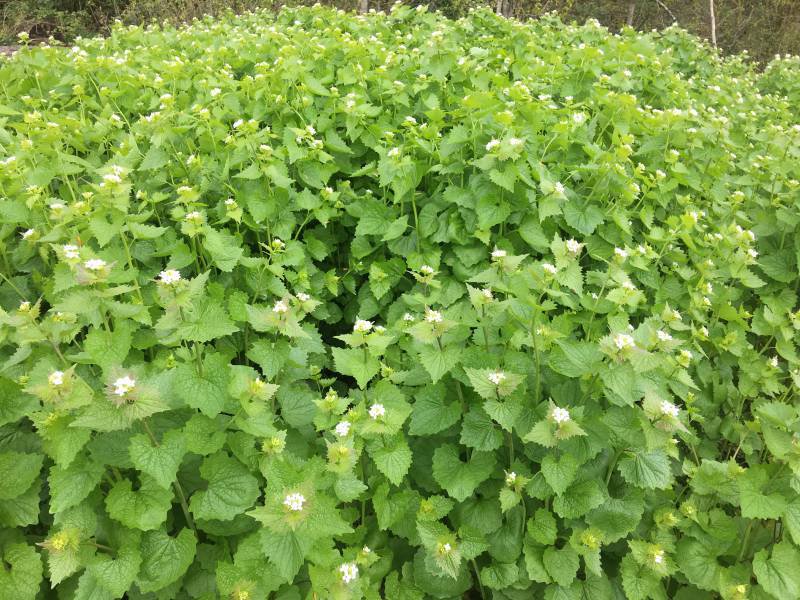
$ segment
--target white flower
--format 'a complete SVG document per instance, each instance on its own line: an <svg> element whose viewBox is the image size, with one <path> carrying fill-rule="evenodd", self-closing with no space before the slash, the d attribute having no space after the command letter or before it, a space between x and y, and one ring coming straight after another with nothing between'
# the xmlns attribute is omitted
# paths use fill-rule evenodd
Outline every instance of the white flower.
<svg viewBox="0 0 800 600"><path fill-rule="evenodd" d="M628 258L628 254L627 250L623 249L624 248L615 247L614 252L615 256L620 260L623 261Z"/></svg>
<svg viewBox="0 0 800 600"><path fill-rule="evenodd" d="M515 482L517 478L517 474L516 473L512 471L512 472L507 472L505 481L507 485L512 486Z"/></svg>
<svg viewBox="0 0 800 600"><path fill-rule="evenodd" d="M417 120L412 116L409 116L405 117L405 122L409 123L410 124L417 124Z"/></svg>
<svg viewBox="0 0 800 600"><path fill-rule="evenodd" d="M701 334L705 337L709 337L709 331L707 327L706 326L702 326L700 329Z"/></svg>
<svg viewBox="0 0 800 600"><path fill-rule="evenodd" d="M135 380L127 375L114 381L113 386L113 393L116 395L121 397L126 395L134 389L136 384Z"/></svg>
<svg viewBox="0 0 800 600"><path fill-rule="evenodd" d="M357 578L359 570L357 565L353 561L348 563L344 563L340 565L339 570L343 583L347 584L351 582Z"/></svg>
<svg viewBox="0 0 800 600"><path fill-rule="evenodd" d="M362 551L363 554L371 554L372 551L371 550L367 545L363 546Z"/></svg>
<svg viewBox="0 0 800 600"><path fill-rule="evenodd" d="M551 275L555 275L557 273L557 269L553 264L549 263L543 263L542 266L543 270Z"/></svg>
<svg viewBox="0 0 800 600"><path fill-rule="evenodd" d="M556 182L554 185L554 191L557 195L562 196L566 195L565 194L565 186L560 182Z"/></svg>
<svg viewBox="0 0 800 600"><path fill-rule="evenodd" d="M452 547L450 543L446 542L445 543L441 545L440 552L443 554L448 554L452 551Z"/></svg>
<svg viewBox="0 0 800 600"><path fill-rule="evenodd" d="M558 424L561 424L570 420L570 414L568 410L564 408L559 407L555 407L552 411L551 415L553 420Z"/></svg>
<svg viewBox="0 0 800 600"><path fill-rule="evenodd" d="M770 358L769 362L771 367L777 369L779 365L779 360L777 355Z"/></svg>
<svg viewBox="0 0 800 600"><path fill-rule="evenodd" d="M229 198L224 201L225 206L231 207L236 206L236 202L233 198Z"/></svg>
<svg viewBox="0 0 800 600"><path fill-rule="evenodd" d="M306 302L310 300L312 298L308 294L303 292L299 292L296 296L301 302Z"/></svg>
<svg viewBox="0 0 800 600"><path fill-rule="evenodd" d="M34 229L29 229L23 232L22 232L21 236L23 240L26 240L36 233Z"/></svg>
<svg viewBox="0 0 800 600"><path fill-rule="evenodd" d="M346 437L349 433L351 426L351 422L344 420L340 422L335 426L335 432L337 436L342 437Z"/></svg>
<svg viewBox="0 0 800 600"><path fill-rule="evenodd" d="M286 244L279 238L274 238L271 243L272 248L276 250L280 250L284 249Z"/></svg>
<svg viewBox="0 0 800 600"><path fill-rule="evenodd" d="M415 318L412 314L408 313L405 313L403 316L403 321L408 322L412 322L416 319Z"/></svg>
<svg viewBox="0 0 800 600"><path fill-rule="evenodd" d="M566 247L569 253L576 255L580 253L584 245L583 243L578 243L575 239L571 239L566 241Z"/></svg>
<svg viewBox="0 0 800 600"><path fill-rule="evenodd" d="M202 214L197 211L191 211L184 216L186 221L194 223L198 223L202 221Z"/></svg>
<svg viewBox="0 0 800 600"><path fill-rule="evenodd" d="M664 560L664 551L662 550L657 550L653 555L653 562L656 564L662 564Z"/></svg>
<svg viewBox="0 0 800 600"><path fill-rule="evenodd" d="M613 341L618 350L623 350L627 348L635 348L635 342L633 337L627 334L620 333L615 336L614 337Z"/></svg>
<svg viewBox="0 0 800 600"><path fill-rule="evenodd" d="M64 380L64 372L57 370L51 373L48 377L48 381L49 385L56 387L62 385Z"/></svg>
<svg viewBox="0 0 800 600"><path fill-rule="evenodd" d="M678 417L680 410L676 405L671 402L665 400L661 402L660 409L662 414L666 416L675 418Z"/></svg>
<svg viewBox="0 0 800 600"><path fill-rule="evenodd" d="M233 127L234 129L238 129L240 127L244 124L244 120L242 119L238 119L233 123Z"/></svg>
<svg viewBox="0 0 800 600"><path fill-rule="evenodd" d="M749 248L747 251L747 253L750 257L754 259L758 257L759 253L754 249L753 248Z"/></svg>
<svg viewBox="0 0 800 600"><path fill-rule="evenodd" d="M371 406L368 412L370 417L374 420L376 420L381 417L385 416L386 410L383 404L377 403Z"/></svg>
<svg viewBox="0 0 800 600"><path fill-rule="evenodd" d="M20 303L19 308L18 310L23 312L28 311L29 311L31 307L31 303L28 301L24 301Z"/></svg>
<svg viewBox="0 0 800 600"><path fill-rule="evenodd" d="M481 293L486 300L493 300L493 294L492 290L488 288L481 289Z"/></svg>
<svg viewBox="0 0 800 600"><path fill-rule="evenodd" d="M524 140L519 138L513 137L509 139L509 143L512 147L516 148L523 145L524 144Z"/></svg>
<svg viewBox="0 0 800 600"><path fill-rule="evenodd" d="M501 259L506 257L507 255L507 251L500 249L495 248L491 253L491 257L494 259Z"/></svg>
<svg viewBox="0 0 800 600"><path fill-rule="evenodd" d="M283 505L287 507L290 511L297 512L301 511L306 501L305 497L299 493L290 493L284 498Z"/></svg>
<svg viewBox="0 0 800 600"><path fill-rule="evenodd" d="M440 311L433 310L429 309L426 309L425 316L425 321L432 323L440 323L443 321L443 317Z"/></svg>
<svg viewBox="0 0 800 600"><path fill-rule="evenodd" d="M486 145L485 147L487 152L491 152L494 149L499 146L501 142L499 140L495 139L491 139Z"/></svg>
<svg viewBox="0 0 800 600"><path fill-rule="evenodd" d="M373 322L366 320L359 319L354 323L353 331L357 333L366 333L370 331L373 326Z"/></svg>
<svg viewBox="0 0 800 600"><path fill-rule="evenodd" d="M586 116L583 112L578 112L573 114L572 118L573 122L577 124L581 124L586 120Z"/></svg>
<svg viewBox="0 0 800 600"><path fill-rule="evenodd" d="M686 363L690 362L693 357L693 355L691 351L685 349L680 351L680 353L679 357L681 361Z"/></svg>
<svg viewBox="0 0 800 600"><path fill-rule="evenodd" d="M506 374L501 371L493 371L495 372L490 372L487 376L490 382L497 386L499 386L506 378Z"/></svg>
<svg viewBox="0 0 800 600"><path fill-rule="evenodd" d="M435 271L431 266L427 265L422 265L419 270L424 275L431 275L436 272Z"/></svg>
<svg viewBox="0 0 800 600"><path fill-rule="evenodd" d="M179 271L172 269L164 270L159 273L160 281L158 282L167 285L174 285L181 280L181 275Z"/></svg>
<svg viewBox="0 0 800 600"><path fill-rule="evenodd" d="M289 311L289 306L285 300L278 300L274 305L272 311L275 313L285 313Z"/></svg>
<svg viewBox="0 0 800 600"><path fill-rule="evenodd" d="M65 207L64 203L58 202L54 202L49 205L49 207L52 211L56 211L56 212L64 209Z"/></svg>
<svg viewBox="0 0 800 600"><path fill-rule="evenodd" d="M219 95L221 93L221 89L219 88L213 88L210 92L211 97L215 97Z"/></svg>
<svg viewBox="0 0 800 600"><path fill-rule="evenodd" d="M84 263L85 269L92 271L100 271L105 268L107 263L101 259L89 259Z"/></svg>
<svg viewBox="0 0 800 600"><path fill-rule="evenodd" d="M393 147L395 148L391 148L387 153L387 156L392 157L398 157L400 154L400 149L396 147Z"/></svg>
<svg viewBox="0 0 800 600"><path fill-rule="evenodd" d="M666 342L673 340L673 337L667 332L663 330L658 330L656 333L659 341Z"/></svg>

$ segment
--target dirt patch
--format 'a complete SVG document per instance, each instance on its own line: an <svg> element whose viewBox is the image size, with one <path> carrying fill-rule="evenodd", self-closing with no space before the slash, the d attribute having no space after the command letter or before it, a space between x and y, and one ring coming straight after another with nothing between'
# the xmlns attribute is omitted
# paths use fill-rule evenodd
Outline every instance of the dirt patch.
<svg viewBox="0 0 800 600"><path fill-rule="evenodd" d="M18 48L19 50L19 46L0 46L0 55L10 55L14 53Z"/></svg>

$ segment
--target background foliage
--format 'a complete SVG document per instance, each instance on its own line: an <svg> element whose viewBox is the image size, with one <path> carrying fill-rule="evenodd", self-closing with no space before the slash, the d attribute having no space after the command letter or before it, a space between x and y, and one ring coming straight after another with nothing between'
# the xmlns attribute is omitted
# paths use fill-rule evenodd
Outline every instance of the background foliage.
<svg viewBox="0 0 800 600"><path fill-rule="evenodd" d="M553 16L520 24L480 9L457 21L401 5L388 14L358 16L322 7L201 20L187 28L115 26L109 38L85 39L70 47L29 47L0 63L0 549L0 597L27 599L50 586L63 598L329 598L664 599L787 600L800 597L800 415L798 409L800 131L797 110L798 59L776 59L761 72L740 57L724 58L682 30L612 34L595 22L567 26Z"/></svg>
<svg viewBox="0 0 800 600"><path fill-rule="evenodd" d="M36 37L54 36L69 41L76 35L87 35L106 31L115 18L121 18L129 23L147 23L153 20L187 21L206 14L219 14L229 9L237 12L258 7L277 8L281 3L268 0L176 0L168 2L157 0L8 0L0 6L0 43L14 43L18 32L25 31ZM508 4L506 13L521 18L538 17L547 12L554 11L566 20L596 18L603 24L615 30L628 23L641 30L666 27L676 21L689 31L706 38L711 37L708 0L510 0L502 0ZM728 52L748 51L756 60L767 61L776 53L800 54L800 4L792 0L716 0L717 35L719 46ZM497 7L497 1L465 0L435 0L428 5L452 17L464 16L470 8L482 6ZM359 6L358 0L337 0L323 3L352 10ZM371 7L388 9L392 2L382 0L370 3ZM288 5L304 3L288 1Z"/></svg>

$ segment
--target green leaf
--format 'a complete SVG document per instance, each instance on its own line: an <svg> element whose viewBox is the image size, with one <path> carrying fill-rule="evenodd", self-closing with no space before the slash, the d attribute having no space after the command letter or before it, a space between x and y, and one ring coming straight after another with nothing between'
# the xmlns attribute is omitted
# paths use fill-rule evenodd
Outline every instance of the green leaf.
<svg viewBox="0 0 800 600"><path fill-rule="evenodd" d="M231 320L222 304L210 298L203 298L194 305L191 310L185 312L185 319L179 326L177 331L178 335L182 340L190 342L208 342L212 340L230 335L236 332L238 328Z"/></svg>
<svg viewBox="0 0 800 600"><path fill-rule="evenodd" d="M84 342L84 351L90 357L92 364L98 364L105 372L109 367L122 365L130 350L132 342L132 331L127 321L116 322L114 332L99 328L94 328L89 331Z"/></svg>
<svg viewBox="0 0 800 600"><path fill-rule="evenodd" d="M55 465L50 469L50 473L48 478L51 498L50 503L50 514L56 514L76 505L86 498L99 483L105 470L102 464L97 463L84 456L73 461L67 469Z"/></svg>
<svg viewBox="0 0 800 600"><path fill-rule="evenodd" d="M15 498L21 495L30 488L34 481L38 478L43 462L43 456L39 454L31 454L15 452L1 452L0 457L0 480L2 484L0 488L0 500L7 500Z"/></svg>
<svg viewBox="0 0 800 600"><path fill-rule="evenodd" d="M452 497L459 501L463 501L472 494L477 486L489 477L495 468L495 460L492 454L480 452L474 452L468 462L462 462L459 456L459 450L457 446L450 444L446 444L434 450L433 461L433 475L436 480L448 493Z"/></svg>
<svg viewBox="0 0 800 600"><path fill-rule="evenodd" d="M569 586L574 580L580 565L579 556L571 546L567 545L560 549L550 546L544 549L543 558L543 564L549 576L559 585L563 587Z"/></svg>
<svg viewBox="0 0 800 600"><path fill-rule="evenodd" d="M409 433L418 436L430 435L438 433L456 424L461 417L462 404L458 401L446 402L447 388L442 384L428 385L416 394L409 426Z"/></svg>
<svg viewBox="0 0 800 600"><path fill-rule="evenodd" d="M671 486L672 478L668 456L662 452L654 451L652 452L629 452L624 454L618 462L618 468L622 476L628 483L644 489L667 489Z"/></svg>
<svg viewBox="0 0 800 600"><path fill-rule="evenodd" d="M310 548L309 543L303 537L299 536L293 531L289 531L277 533L262 529L262 547L271 564L275 566L279 574L287 581L292 581L303 564L306 554Z"/></svg>
<svg viewBox="0 0 800 600"><path fill-rule="evenodd" d="M230 272L237 264L244 251L236 237L223 231L218 231L211 228L207 228L204 233L205 236L204 245L205 250L210 254L213 264L219 268L222 272Z"/></svg>
<svg viewBox="0 0 800 600"><path fill-rule="evenodd" d="M554 545L556 540L558 531L556 519L550 511L544 508L538 508L533 517L528 520L527 525L527 532L535 541L543 545Z"/></svg>
<svg viewBox="0 0 800 600"><path fill-rule="evenodd" d="M143 560L137 581L138 588L144 593L155 592L180 579L185 573L194 560L196 549L197 541L190 529L182 529L176 537L171 537L163 530L145 532L142 538L141 551Z"/></svg>
<svg viewBox="0 0 800 600"><path fill-rule="evenodd" d="M377 374L380 369L380 362L369 354L365 349L359 348L352 348L348 349L338 348L331 348L333 356L336 370L343 375L348 375L354 377L359 387L363 390L372 378Z"/></svg>
<svg viewBox="0 0 800 600"><path fill-rule="evenodd" d="M228 365L223 355L219 353L212 353L205 356L202 362L202 374L198 373L195 363L185 363L180 365L175 369L174 382L174 390L178 397L191 407L199 410L208 417L213 417L222 412L228 397Z"/></svg>
<svg viewBox="0 0 800 600"><path fill-rule="evenodd" d="M175 479L178 468L186 451L185 439L181 431L171 430L166 433L159 444L155 446L146 435L137 435L130 438L129 453L133 464L136 468L150 476L160 485L165 488L169 487Z"/></svg>
<svg viewBox="0 0 800 600"><path fill-rule="evenodd" d="M440 350L437 346L429 345L420 347L419 358L421 364L429 374L434 383L438 382L441 378L457 365L461 356L461 348L456 346L446 346Z"/></svg>
<svg viewBox="0 0 800 600"><path fill-rule="evenodd" d="M518 575L518 569L516 564L500 563L494 563L489 566L481 569L480 578L483 585L490 589L501 590L506 589L516 582Z"/></svg>
<svg viewBox="0 0 800 600"><path fill-rule="evenodd" d="M591 203L581 203L569 201L563 207L563 211L564 217L568 225L574 228L584 235L591 235L600 224L604 222L605 218L604 211L596 205Z"/></svg>
<svg viewBox="0 0 800 600"><path fill-rule="evenodd" d="M36 479L24 493L9 500L0 500L0 526L9 527L22 527L35 524L39 521L41 497L42 479Z"/></svg>
<svg viewBox="0 0 800 600"><path fill-rule="evenodd" d="M578 378L593 373L601 362L603 356L597 345L589 342L567 341L559 341L550 356L549 365L552 370L562 375L573 378Z"/></svg>
<svg viewBox="0 0 800 600"><path fill-rule="evenodd" d="M553 508L556 514L564 518L571 519L580 517L602 504L606 500L606 496L596 481L590 479L574 483L568 487L562 495L556 497L553 502Z"/></svg>
<svg viewBox="0 0 800 600"><path fill-rule="evenodd" d="M43 568L41 558L34 548L24 543L10 543L3 546L2 557L3 567L0 571L0 597L17 600L32 600L37 597L42 580Z"/></svg>
<svg viewBox="0 0 800 600"><path fill-rule="evenodd" d="M412 453L402 433L389 438L384 436L369 443L367 449L379 471L384 474L391 483L399 485L410 468L412 460Z"/></svg>
<svg viewBox="0 0 800 600"><path fill-rule="evenodd" d="M738 477L739 487L739 500L743 517L757 519L777 519L782 517L787 505L786 499L780 493L764 493L764 488L767 484L769 479L768 473L758 465L749 468Z"/></svg>
<svg viewBox="0 0 800 600"><path fill-rule="evenodd" d="M166 521L167 514L171 507L173 492L160 486L155 480L143 473L140 477L141 482L137 490L133 490L132 481L124 480L115 483L106 496L105 503L109 516L130 528L145 531L157 529Z"/></svg>
<svg viewBox="0 0 800 600"><path fill-rule="evenodd" d="M578 471L579 465L574 457L570 454L562 454L558 457L552 454L548 454L542 459L541 468L542 473L546 481L557 495L561 495L565 491L575 478Z"/></svg>
<svg viewBox="0 0 800 600"><path fill-rule="evenodd" d="M122 597L136 578L142 559L139 549L139 534L131 537L117 549L113 557L104 553L98 553L87 568L87 573L91 574L96 582L103 590L107 591L115 598Z"/></svg>
<svg viewBox="0 0 800 600"><path fill-rule="evenodd" d="M223 447L226 438L225 433L218 425L218 423L202 414L195 414L187 422L183 430L188 451L202 456L206 456L214 453Z"/></svg>
<svg viewBox="0 0 800 600"><path fill-rule="evenodd" d="M465 416L463 420L460 438L460 442L466 446L475 450L487 452L495 450L501 446L503 442L503 436L502 432L480 406L473 406Z"/></svg>
<svg viewBox="0 0 800 600"><path fill-rule="evenodd" d="M772 596L780 600L800 597L800 572L797 567L800 563L800 552L787 542L782 542L773 546L771 554L767 549L763 549L756 553L753 560L753 570L759 584Z"/></svg>
<svg viewBox="0 0 800 600"><path fill-rule="evenodd" d="M207 489L195 492L192 496L190 502L190 508L195 517L199 519L228 521L252 507L259 495L258 480L248 472L247 468L234 458L229 457L225 452L219 452L203 460L199 473L208 482Z"/></svg>

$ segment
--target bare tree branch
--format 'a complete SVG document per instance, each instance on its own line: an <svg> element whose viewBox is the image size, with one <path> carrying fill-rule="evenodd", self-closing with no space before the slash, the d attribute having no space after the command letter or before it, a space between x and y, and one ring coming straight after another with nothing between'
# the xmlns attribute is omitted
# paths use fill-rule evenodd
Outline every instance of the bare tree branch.
<svg viewBox="0 0 800 600"><path fill-rule="evenodd" d="M716 26L716 20L715 13L714 0L709 0L710 23L711 29L711 37L712 43L715 48L717 47Z"/></svg>
<svg viewBox="0 0 800 600"><path fill-rule="evenodd" d="M660 0L655 0L658 5L668 13L673 20L673 22L678 22L678 20L674 13L671 10L666 4Z"/></svg>

